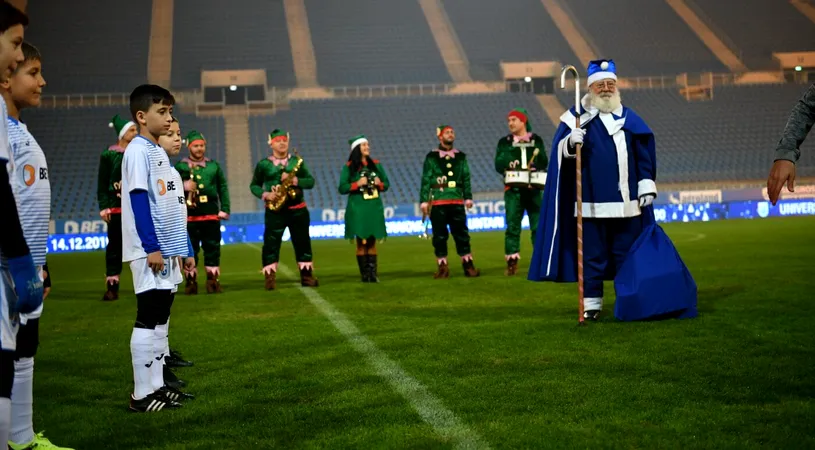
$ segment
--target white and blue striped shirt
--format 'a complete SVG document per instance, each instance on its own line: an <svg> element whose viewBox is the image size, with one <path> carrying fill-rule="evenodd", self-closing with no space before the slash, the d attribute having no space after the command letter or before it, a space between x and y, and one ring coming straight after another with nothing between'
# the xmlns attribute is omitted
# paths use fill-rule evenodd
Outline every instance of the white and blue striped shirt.
<svg viewBox="0 0 815 450"><path fill-rule="evenodd" d="M123 261L127 262L147 257L136 227L136 223L130 197L131 191L144 190L148 193L150 212L161 253L164 258L179 256L186 257L188 253L186 219L186 210L178 206L185 203L183 187L178 181L178 175L174 173L166 152L159 146L151 142L142 136L136 136L126 148L122 163L122 223Z"/></svg>
<svg viewBox="0 0 815 450"><path fill-rule="evenodd" d="M28 129L26 125L9 116L7 120L9 141L11 152L11 159L8 164L11 183L25 240L29 248L35 264L39 266L44 265L46 260L47 242L51 212L51 191L47 164L44 152Z"/></svg>
<svg viewBox="0 0 815 450"><path fill-rule="evenodd" d="M0 166L1 164L0 170L7 170L11 179L12 174L12 166L10 160L10 150L9 146L7 121L0 119ZM7 108L4 98L0 96L0 117L8 117ZM5 258L0 250L0 266L5 266ZM0 220L8 220L6 215L3 215Z"/></svg>
<svg viewBox="0 0 815 450"><path fill-rule="evenodd" d="M10 160L10 153L7 122L0 120L0 164ZM0 111L1 117L8 117L7 106L3 97L0 95Z"/></svg>

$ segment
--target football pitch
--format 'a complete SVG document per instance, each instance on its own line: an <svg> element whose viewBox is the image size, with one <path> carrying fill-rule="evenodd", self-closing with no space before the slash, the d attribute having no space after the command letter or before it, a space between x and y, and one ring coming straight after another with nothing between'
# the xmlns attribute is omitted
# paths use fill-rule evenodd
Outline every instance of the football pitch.
<svg viewBox="0 0 815 450"><path fill-rule="evenodd" d="M313 241L317 289L300 289L291 244L284 243L277 291L263 291L259 245L238 244L222 247L222 295L206 295L202 281L199 296L177 295L170 322L170 344L196 365L175 371L197 398L186 402L182 409L151 414L130 413L127 409L133 382L129 343L136 308L129 271L125 265L120 301L101 302L104 285L104 255L100 253L49 254L54 289L45 304L35 375L35 427L60 445L82 449L343 448L815 448L815 217L663 224L699 285L699 318L626 324L613 319L613 285L606 282L606 302L602 321L578 328L576 284L529 283L525 276L531 254L528 231L524 231L520 276L504 277L503 233L474 233L472 246L481 278L465 279L451 243L451 279L434 281L435 260L430 242L413 237L393 238L379 245L379 284L361 284L352 245L346 241Z"/></svg>

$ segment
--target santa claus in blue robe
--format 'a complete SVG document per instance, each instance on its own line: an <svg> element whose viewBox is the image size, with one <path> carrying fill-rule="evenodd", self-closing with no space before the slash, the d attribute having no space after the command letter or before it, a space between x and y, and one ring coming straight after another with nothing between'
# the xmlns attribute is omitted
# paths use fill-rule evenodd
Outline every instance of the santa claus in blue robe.
<svg viewBox="0 0 815 450"><path fill-rule="evenodd" d="M588 64L588 93L582 98L580 111L571 108L561 116L561 122L554 138L542 208L528 280L536 281L577 282L577 262L576 145L581 143L584 277L584 319L597 320L603 307L603 280L614 280L617 297L614 315L623 320L640 320L664 316L691 317L696 316L696 285L669 239L655 222L652 204L658 193L656 183L657 166L654 133L635 112L622 104L617 84L616 66L613 60L595 60ZM575 125L579 114L580 126Z"/></svg>

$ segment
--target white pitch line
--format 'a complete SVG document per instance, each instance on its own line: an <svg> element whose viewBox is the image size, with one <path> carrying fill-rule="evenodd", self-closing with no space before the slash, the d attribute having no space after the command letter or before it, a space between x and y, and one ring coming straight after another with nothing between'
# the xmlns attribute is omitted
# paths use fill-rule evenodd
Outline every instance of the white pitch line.
<svg viewBox="0 0 815 450"><path fill-rule="evenodd" d="M701 240L706 238L707 237L706 235L702 233L698 233L692 238L685 241L686 242L693 242Z"/></svg>
<svg viewBox="0 0 815 450"><path fill-rule="evenodd" d="M353 322L326 300L313 288L299 287L302 293L335 327L349 342L355 350L364 356L368 363L374 368L378 375L385 379L400 395L406 399L422 418L427 423L444 439L455 443L455 447L461 449L489 449L488 444L475 432L468 427L420 382L404 371L399 364L391 359L357 328ZM296 274L283 264L278 264L278 271L289 278L296 278ZM259 246L252 244L247 245L261 251Z"/></svg>

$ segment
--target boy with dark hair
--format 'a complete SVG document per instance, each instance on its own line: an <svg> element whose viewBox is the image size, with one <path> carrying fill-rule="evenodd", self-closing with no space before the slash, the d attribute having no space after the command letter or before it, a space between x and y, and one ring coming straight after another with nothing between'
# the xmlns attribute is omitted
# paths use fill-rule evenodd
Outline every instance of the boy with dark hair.
<svg viewBox="0 0 815 450"><path fill-rule="evenodd" d="M7 442L11 419L11 393L14 376L14 353L16 349L16 333L19 321L18 313L31 313L42 304L43 292L43 284L23 234L22 228L6 165L11 160L8 142L8 130L6 120L0 120L0 209L3 213L0 219L0 442ZM24 31L29 19L24 14L6 2L0 2L0 81L6 81L23 59L22 47ZM4 117L8 116L6 102L0 96L0 114Z"/></svg>
<svg viewBox="0 0 815 450"><path fill-rule="evenodd" d="M165 385L163 374L167 335L163 328L157 330L157 325L167 324L173 292L182 281L180 258L185 257L185 266L193 266L194 262L186 228L186 212L182 206L185 200L182 188L165 151L158 143L160 137L168 134L172 123L172 107L175 102L169 91L157 85L141 85L131 93L130 107L133 120L139 125L140 133L127 147L122 163L122 219L123 261L130 263L137 300L137 315L130 342L135 387L130 399L130 409L139 412L153 412L182 406L177 400L189 397L176 389Z"/></svg>
<svg viewBox="0 0 815 450"><path fill-rule="evenodd" d="M45 262L50 213L51 194L47 163L43 151L24 123L20 121L21 110L40 106L42 90L46 83L42 74L41 54L34 46L25 42L21 45L24 58L8 80L0 82L0 92L8 108L7 124L12 158L9 162L11 169L11 183L22 224L25 239L29 246L38 270L42 273ZM16 336L15 369L12 396L12 419L8 446L14 450L38 447L59 449L40 433L36 435L33 428L33 388L34 358L38 345L39 320L43 307L41 306L29 314L20 314L20 324Z"/></svg>

